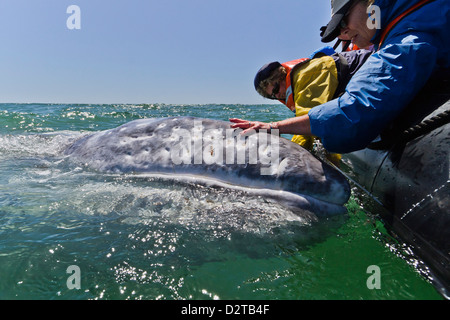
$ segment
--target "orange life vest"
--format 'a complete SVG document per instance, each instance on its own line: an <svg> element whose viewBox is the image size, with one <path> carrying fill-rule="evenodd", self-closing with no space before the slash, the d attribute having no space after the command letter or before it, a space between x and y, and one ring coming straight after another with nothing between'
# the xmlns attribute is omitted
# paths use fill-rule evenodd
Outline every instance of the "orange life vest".
<svg viewBox="0 0 450 320"><path fill-rule="evenodd" d="M309 58L300 58L302 59L298 59L282 63L282 66L286 69L287 73L286 78L286 97L284 101L280 99L280 103L281 102L287 106L290 110L294 110L295 112L295 107L294 92L292 86L292 72L294 68L295 67L302 64L307 63L305 62L312 60Z"/></svg>

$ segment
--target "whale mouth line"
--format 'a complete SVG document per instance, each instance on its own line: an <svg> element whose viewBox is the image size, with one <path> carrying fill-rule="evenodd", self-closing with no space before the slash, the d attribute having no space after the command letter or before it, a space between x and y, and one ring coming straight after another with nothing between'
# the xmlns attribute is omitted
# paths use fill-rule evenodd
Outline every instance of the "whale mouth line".
<svg viewBox="0 0 450 320"><path fill-rule="evenodd" d="M150 179L159 179L165 181L173 181L195 185L199 185L212 188L215 187L238 191L254 196L273 199L283 204L290 209L298 208L310 212L312 216L328 216L332 215L343 214L347 212L346 208L340 203L334 203L308 195L301 194L285 190L277 190L266 188L243 185L204 175L200 175L184 173L139 172L131 172L126 175L128 177ZM124 173L109 173L110 176L124 176Z"/></svg>

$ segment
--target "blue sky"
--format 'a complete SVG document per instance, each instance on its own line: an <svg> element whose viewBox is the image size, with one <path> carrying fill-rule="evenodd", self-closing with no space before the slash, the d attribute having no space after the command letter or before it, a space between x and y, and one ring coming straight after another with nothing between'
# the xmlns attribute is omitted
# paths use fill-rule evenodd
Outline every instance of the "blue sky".
<svg viewBox="0 0 450 320"><path fill-rule="evenodd" d="M328 22L330 15L330 1L324 0L139 0L0 0L0 102L85 103L147 103L192 104L224 103L229 104L257 104L271 102L260 97L253 88L253 78L258 69L267 62L277 60L281 62L308 56L312 52L323 45L320 41L319 28ZM69 30L65 23L71 15L65 12L70 5L77 5L80 9L81 30Z"/></svg>

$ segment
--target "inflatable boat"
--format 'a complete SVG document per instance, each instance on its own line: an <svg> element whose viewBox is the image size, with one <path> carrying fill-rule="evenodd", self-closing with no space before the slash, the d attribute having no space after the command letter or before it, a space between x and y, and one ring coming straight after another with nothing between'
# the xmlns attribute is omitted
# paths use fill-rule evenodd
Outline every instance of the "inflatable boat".
<svg viewBox="0 0 450 320"><path fill-rule="evenodd" d="M395 234L405 241L430 270L433 284L444 297L448 299L450 290L450 137L449 115L450 111L450 79L435 79L430 81L407 108L405 112L382 133L379 140L373 143L366 149L344 155L342 169L348 177L385 208L381 211L380 216Z"/></svg>

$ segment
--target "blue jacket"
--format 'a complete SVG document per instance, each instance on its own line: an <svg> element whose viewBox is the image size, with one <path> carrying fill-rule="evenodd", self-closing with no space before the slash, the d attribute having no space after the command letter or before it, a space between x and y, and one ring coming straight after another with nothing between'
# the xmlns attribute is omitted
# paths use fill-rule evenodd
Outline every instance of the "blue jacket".
<svg viewBox="0 0 450 320"><path fill-rule="evenodd" d="M308 113L310 120L312 134L321 138L324 147L330 152L345 153L363 149L380 134L383 129L405 108L424 85L434 72L450 72L450 0L435 0L407 16L391 30L380 49L378 45L382 30L378 30L372 40L375 46L376 53L372 54L347 85L345 93L339 98L311 109ZM378 0L374 3L381 8L381 28L385 27L394 19L420 0Z"/></svg>

